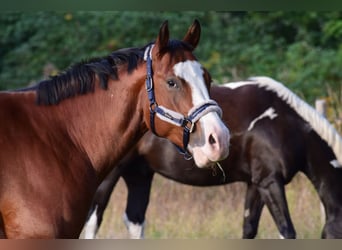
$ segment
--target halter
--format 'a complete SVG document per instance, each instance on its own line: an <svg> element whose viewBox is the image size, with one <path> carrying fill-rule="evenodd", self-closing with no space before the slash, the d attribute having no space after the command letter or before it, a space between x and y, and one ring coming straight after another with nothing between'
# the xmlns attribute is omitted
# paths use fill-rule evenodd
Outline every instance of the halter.
<svg viewBox="0 0 342 250"><path fill-rule="evenodd" d="M191 108L188 113L186 117L179 113L162 106L158 105L155 99L153 82L152 59L151 52L154 45L152 44L146 48L144 56L147 65L146 88L150 104L150 126L153 133L158 136L156 132L154 122L156 114L158 118L164 121L183 128L183 149L177 145L175 145L180 153L183 154L185 159L190 160L192 157L187 149L190 137L190 135L194 130L195 125L198 120L205 115L211 112L217 112L221 118L222 114L222 110L214 100L208 100L201 103Z"/></svg>

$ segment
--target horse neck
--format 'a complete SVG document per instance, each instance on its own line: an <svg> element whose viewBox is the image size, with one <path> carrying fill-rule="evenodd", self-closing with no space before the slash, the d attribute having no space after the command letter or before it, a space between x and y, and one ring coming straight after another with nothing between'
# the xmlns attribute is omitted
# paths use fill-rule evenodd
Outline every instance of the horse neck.
<svg viewBox="0 0 342 250"><path fill-rule="evenodd" d="M145 75L142 69L138 69L129 76L127 75L120 76L119 80L110 80L107 91L96 87L94 93L66 100L59 104L59 119L64 125L67 132L74 143L80 150L86 154L95 170L99 174L101 181L110 170L110 166L114 166L130 147L148 130L143 120L143 107L147 105L147 98L144 85ZM97 82L95 86L100 86ZM134 81L129 79L135 79Z"/></svg>

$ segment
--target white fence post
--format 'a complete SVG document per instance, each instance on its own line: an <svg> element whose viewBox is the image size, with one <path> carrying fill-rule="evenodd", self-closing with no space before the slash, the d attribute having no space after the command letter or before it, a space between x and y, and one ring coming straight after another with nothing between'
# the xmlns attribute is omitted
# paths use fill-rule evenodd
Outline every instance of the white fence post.
<svg viewBox="0 0 342 250"><path fill-rule="evenodd" d="M326 117L327 107L326 100L324 99L317 99L315 102L315 108L322 116Z"/></svg>

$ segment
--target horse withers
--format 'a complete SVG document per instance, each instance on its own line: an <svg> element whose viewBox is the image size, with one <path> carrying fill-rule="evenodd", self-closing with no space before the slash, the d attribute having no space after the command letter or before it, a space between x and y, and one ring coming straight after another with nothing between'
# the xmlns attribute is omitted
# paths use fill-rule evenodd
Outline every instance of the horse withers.
<svg viewBox="0 0 342 250"><path fill-rule="evenodd" d="M80 233L96 189L103 179L125 154L149 129L159 136L169 139L187 154L191 153L199 167L210 166L228 155L229 132L220 118L221 110L214 101L209 98L208 90L211 81L209 73L196 59L193 53L200 39L200 24L196 19L182 40L169 40L168 22L164 22L154 43L150 43L140 48L128 48L116 51L106 57L89 60L75 65L60 74L29 88L12 91L0 92L0 214L0 225L2 236L9 238L78 238Z"/></svg>
<svg viewBox="0 0 342 250"><path fill-rule="evenodd" d="M198 169L192 161L184 161L166 140L157 138L149 133L144 136L134 148L100 186L94 198L92 209L89 214L89 220L85 228L85 236L92 238L101 222L103 213L114 186L120 176L124 179L128 189L128 199L124 218L132 238L141 238L143 234L143 228L150 190L154 172L182 183L199 186L222 185L238 181L246 182L247 186L243 227L243 238L254 238L257 233L258 225L262 210L265 204L270 211L282 238L296 238L296 233L290 215L286 198L284 186L290 182L296 173L303 172L310 180L318 193L326 214L326 219L322 234L322 238L342 238L342 193L340 192L342 176L340 165L342 154L342 138L328 121L286 87L272 79L263 77L259 77L252 80L225 84L221 86L212 86L211 91L212 97L219 103L223 111L223 119L231 130L232 137L229 157L220 163L221 169L217 167L215 176L210 169Z"/></svg>

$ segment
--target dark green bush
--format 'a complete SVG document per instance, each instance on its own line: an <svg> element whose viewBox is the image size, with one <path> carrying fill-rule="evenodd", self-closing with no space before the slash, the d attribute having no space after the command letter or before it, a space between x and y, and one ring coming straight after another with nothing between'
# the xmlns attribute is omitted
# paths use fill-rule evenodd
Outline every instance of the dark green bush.
<svg viewBox="0 0 342 250"><path fill-rule="evenodd" d="M56 12L45 11L41 12L3 12L0 16L0 89L18 88L42 79L44 67L50 63L58 69L62 70L75 63L87 58L105 55L118 48L141 46L155 39L161 24L165 19L169 20L171 36L175 38L181 38L196 17L202 23L202 35L200 43L195 52L199 60L208 68L216 82L221 82L244 79L253 75L268 75L284 83L311 102L317 97L325 96L327 87L338 89L341 84L342 48L342 12L132 12L128 11L120 12Z"/></svg>

